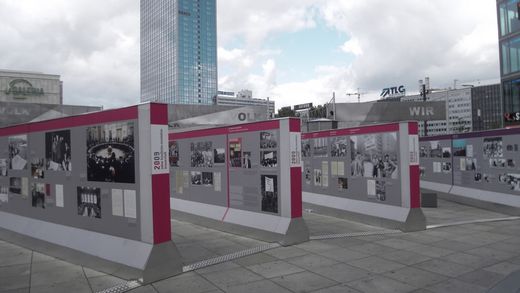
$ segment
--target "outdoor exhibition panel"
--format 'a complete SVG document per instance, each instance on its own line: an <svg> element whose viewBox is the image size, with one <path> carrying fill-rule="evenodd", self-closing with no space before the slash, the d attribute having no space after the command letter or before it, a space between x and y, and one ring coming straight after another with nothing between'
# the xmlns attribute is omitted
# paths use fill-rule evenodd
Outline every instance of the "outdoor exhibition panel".
<svg viewBox="0 0 520 293"><path fill-rule="evenodd" d="M403 122L398 123L304 133L302 137L302 160L303 202L313 209L327 211L339 215L347 215L365 220L379 225L396 227L407 231L425 229L425 220L420 207L419 174L419 157L418 127L416 122Z"/></svg>
<svg viewBox="0 0 520 293"><path fill-rule="evenodd" d="M26 124L0 129L0 227L38 240L44 241L136 269L146 281L166 276L180 269L181 263L175 247L171 241L169 198L169 188L167 106L162 104L145 104L136 106Z"/></svg>
<svg viewBox="0 0 520 293"><path fill-rule="evenodd" d="M421 187L431 189L438 190L444 192L448 192L452 185L452 172L453 168L452 153L451 136L440 136L436 137L424 137L420 139L420 167ZM424 178L428 178L428 181L423 181Z"/></svg>
<svg viewBox="0 0 520 293"><path fill-rule="evenodd" d="M442 184L451 186L448 190L438 187L439 180L434 173L429 173L421 160L421 165L426 171L421 179L421 188L450 194L458 199L463 198L512 207L518 213L520 206L520 129L502 129L497 130L450 135L446 138L430 137L421 139L421 146L425 146L433 142L440 141L451 144L451 157L452 173L450 179L443 179Z"/></svg>
<svg viewBox="0 0 520 293"><path fill-rule="evenodd" d="M308 239L308 230L302 218L301 196L300 123L299 119L289 118L244 124L226 127L180 132L169 132L169 149L171 172L171 197L172 215L218 229L245 234L266 240L273 240L288 244L304 241Z"/></svg>

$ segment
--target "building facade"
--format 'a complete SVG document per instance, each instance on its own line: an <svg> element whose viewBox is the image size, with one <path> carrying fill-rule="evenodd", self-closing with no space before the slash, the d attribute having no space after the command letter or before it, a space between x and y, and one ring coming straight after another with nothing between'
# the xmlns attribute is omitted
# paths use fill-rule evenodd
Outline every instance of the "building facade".
<svg viewBox="0 0 520 293"><path fill-rule="evenodd" d="M213 104L217 93L217 65L216 0L140 0L141 16L141 102L158 101L173 104Z"/></svg>
<svg viewBox="0 0 520 293"><path fill-rule="evenodd" d="M480 131L500 128L503 118L502 107L502 103L500 91L500 84L488 85L478 86L471 88L472 112L473 128L474 131Z"/></svg>
<svg viewBox="0 0 520 293"><path fill-rule="evenodd" d="M63 85L59 75L46 74L37 72L29 72L9 70L0 70L0 102L32 103L43 104L63 104Z"/></svg>
<svg viewBox="0 0 520 293"><path fill-rule="evenodd" d="M269 117L274 117L275 111L275 102L267 99L262 99L252 98L252 92L248 90L243 90L236 94L234 92L226 91L219 91L215 101L215 105L226 106L263 106L265 107Z"/></svg>
<svg viewBox="0 0 520 293"><path fill-rule="evenodd" d="M520 22L518 12L518 0L497 0L497 15L499 31L498 30L500 65L501 82L503 101L503 108L502 112L504 116L504 125L520 124ZM518 116L518 120L513 118Z"/></svg>

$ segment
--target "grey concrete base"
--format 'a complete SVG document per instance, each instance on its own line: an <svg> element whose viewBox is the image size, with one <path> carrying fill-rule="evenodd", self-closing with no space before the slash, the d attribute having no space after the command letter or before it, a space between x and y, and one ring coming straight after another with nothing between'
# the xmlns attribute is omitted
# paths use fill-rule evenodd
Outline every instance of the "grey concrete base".
<svg viewBox="0 0 520 293"><path fill-rule="evenodd" d="M441 192L425 189L421 188L421 192L430 192L437 193L438 198L459 203L487 210L512 216L520 216L520 208L505 205L486 201L479 200L462 196Z"/></svg>
<svg viewBox="0 0 520 293"><path fill-rule="evenodd" d="M171 215L174 219L187 222L225 232L231 233L236 235L245 236L267 242L277 242L284 246L298 244L309 240L309 233L308 228L303 218L291 219L289 226L285 234L281 234L239 225L220 221L180 211L176 210L172 210Z"/></svg>
<svg viewBox="0 0 520 293"><path fill-rule="evenodd" d="M428 192L421 192L421 207L430 208L436 208L438 207L437 200L437 195L436 193Z"/></svg>
<svg viewBox="0 0 520 293"><path fill-rule="evenodd" d="M35 251L78 265L86 267L127 280L132 280L141 279L146 283L152 282L182 273L182 267L181 256L173 242L169 242L153 246L147 262L146 267L142 270L110 261L72 249L41 240L34 238L8 230L0 228L0 239L18 245L27 249Z"/></svg>
<svg viewBox="0 0 520 293"><path fill-rule="evenodd" d="M405 222L401 222L394 220L367 215L344 210L336 209L313 204L307 203L303 203L304 209L308 209L317 214L322 214L335 217L364 223L365 224L382 227L390 229L397 229L406 232L425 230L426 228L426 219L421 209L410 209Z"/></svg>

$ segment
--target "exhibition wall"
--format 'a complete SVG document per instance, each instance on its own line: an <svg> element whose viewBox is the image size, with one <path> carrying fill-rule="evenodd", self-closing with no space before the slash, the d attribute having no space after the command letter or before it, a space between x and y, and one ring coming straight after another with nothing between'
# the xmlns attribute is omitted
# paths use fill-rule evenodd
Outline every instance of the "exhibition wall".
<svg viewBox="0 0 520 293"><path fill-rule="evenodd" d="M520 129L503 129L497 130L433 137L421 138L420 143L421 165L421 188L482 201L520 208L520 158Z"/></svg>
<svg viewBox="0 0 520 293"><path fill-rule="evenodd" d="M169 209L169 186L167 106L163 104L142 104L142 105L26 124L0 129L0 227L15 232L145 271L152 265L149 260L155 245L172 246Z"/></svg>
<svg viewBox="0 0 520 293"><path fill-rule="evenodd" d="M284 243L307 240L309 236L302 218L301 196L300 119L288 118L216 128L181 132L169 132L169 149L171 172L171 204L174 217L182 213L205 218L204 224L223 229L229 224L241 226L258 238L279 240Z"/></svg>
<svg viewBox="0 0 520 293"><path fill-rule="evenodd" d="M302 160L303 202L313 205L315 209L325 208L356 215L369 219L374 223L386 226L396 226L404 230L424 229L424 218L420 209L418 145L417 122L403 122L397 123L331 130L302 134Z"/></svg>

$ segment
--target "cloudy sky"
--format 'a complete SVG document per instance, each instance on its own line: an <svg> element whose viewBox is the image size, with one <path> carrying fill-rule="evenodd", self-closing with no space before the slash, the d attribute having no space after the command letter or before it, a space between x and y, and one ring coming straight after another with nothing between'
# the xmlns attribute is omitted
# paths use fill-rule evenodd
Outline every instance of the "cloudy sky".
<svg viewBox="0 0 520 293"><path fill-rule="evenodd" d="M252 89L255 97L275 99L278 107L308 102L321 103L328 101L334 91L338 101L355 101L356 97L345 94L361 91L363 100L377 99L383 87L405 85L409 93L417 92L419 79L429 76L433 87L440 88L452 87L455 79L459 85L470 81L496 79L499 75L496 9L494 0L293 0L277 1L218 0L218 37L219 89L235 91L242 89ZM65 104L102 105L107 108L139 103L139 0L0 0L0 68L39 71L61 75L65 89Z"/></svg>

